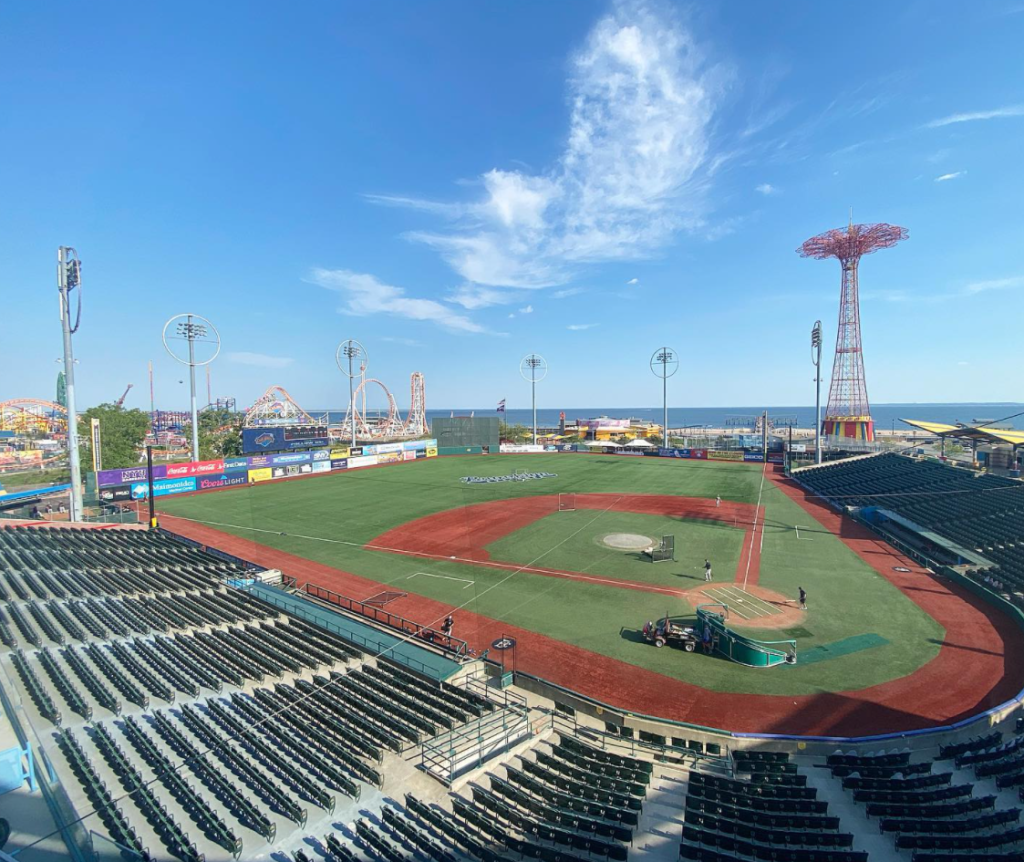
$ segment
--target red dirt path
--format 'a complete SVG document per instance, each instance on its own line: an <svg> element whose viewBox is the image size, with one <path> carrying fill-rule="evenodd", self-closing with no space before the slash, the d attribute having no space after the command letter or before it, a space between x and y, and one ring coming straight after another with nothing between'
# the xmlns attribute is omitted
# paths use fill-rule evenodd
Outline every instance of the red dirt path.
<svg viewBox="0 0 1024 862"><path fill-rule="evenodd" d="M491 501L439 512L416 519L389 530L367 543L366 548L430 559L456 559L513 571L525 571L546 576L603 583L608 586L682 596L685 591L616 578L595 576L547 567L528 567L509 561L492 560L486 546L558 511L558 495L547 495ZM763 512L755 518L756 506L728 501L717 505L708 499L666 495L576 494L576 509L652 514L713 522L745 530L735 576L736 582L757 584L760 564L760 543L757 531L763 526Z"/></svg>
<svg viewBox="0 0 1024 862"><path fill-rule="evenodd" d="M838 514L791 483L771 477L775 484L946 628L946 638L936 658L909 676L859 690L794 697L714 692L493 619L464 610L457 611L455 633L480 652L502 634L517 638L517 665L522 670L624 710L741 732L857 736L907 731L958 721L1008 700L1024 687L1024 665L1007 657L1024 654L1024 634L1008 618L967 591L938 578L897 553L864 528ZM312 582L355 598L364 598L386 589L385 585L166 514L162 519L167 527L190 538L297 577L299 583ZM449 605L415 594L389 604L388 609L426 625L436 625L452 610ZM909 573L893 572L893 565L907 566Z"/></svg>

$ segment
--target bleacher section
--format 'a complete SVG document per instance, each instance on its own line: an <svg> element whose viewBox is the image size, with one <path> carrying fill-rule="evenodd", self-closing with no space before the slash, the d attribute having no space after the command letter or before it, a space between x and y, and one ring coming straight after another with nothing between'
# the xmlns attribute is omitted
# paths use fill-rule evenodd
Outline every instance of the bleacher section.
<svg viewBox="0 0 1024 862"><path fill-rule="evenodd" d="M1005 593L1018 604L1024 605L1024 484L1018 481L989 475L979 475L933 461L925 461L887 453L871 457L853 459L800 470L793 475L805 487L841 506L881 508L892 512L962 547L974 550L999 567L985 572L971 571L975 577Z"/></svg>
<svg viewBox="0 0 1024 862"><path fill-rule="evenodd" d="M501 709L481 694L420 676L383 656L368 656L359 645L226 584L246 573L242 564L230 563L160 535L144 531L0 528L0 657L9 679L16 679L40 740L52 737L50 755L80 811L98 811L90 826L148 858L194 860L256 857L289 840L300 844L309 821L328 822L341 803L355 805L367 791L383 787L390 757L397 764L420 743ZM394 831L429 851L432 840L396 809L379 829L366 823L355 838L382 857ZM436 859L464 858L443 851Z"/></svg>

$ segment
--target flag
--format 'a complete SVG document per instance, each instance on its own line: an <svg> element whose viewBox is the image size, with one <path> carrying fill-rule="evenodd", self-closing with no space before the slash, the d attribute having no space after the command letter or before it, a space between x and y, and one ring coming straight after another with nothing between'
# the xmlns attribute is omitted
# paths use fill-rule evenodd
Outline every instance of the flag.
<svg viewBox="0 0 1024 862"><path fill-rule="evenodd" d="M506 405L506 399L502 399L497 406L497 412L505 413Z"/></svg>

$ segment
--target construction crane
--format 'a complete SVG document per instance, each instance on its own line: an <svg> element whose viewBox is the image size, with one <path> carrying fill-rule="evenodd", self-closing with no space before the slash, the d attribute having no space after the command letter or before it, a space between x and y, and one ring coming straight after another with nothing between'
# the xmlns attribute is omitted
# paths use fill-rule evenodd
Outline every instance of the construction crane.
<svg viewBox="0 0 1024 862"><path fill-rule="evenodd" d="M121 408L129 391L130 391L134 384L129 383L126 388L124 392L120 397L115 403L116 408Z"/></svg>

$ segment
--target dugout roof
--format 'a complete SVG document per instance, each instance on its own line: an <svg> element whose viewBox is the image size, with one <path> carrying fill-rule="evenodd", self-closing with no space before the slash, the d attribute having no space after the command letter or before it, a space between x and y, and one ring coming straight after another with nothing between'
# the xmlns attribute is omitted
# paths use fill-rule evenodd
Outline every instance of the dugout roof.
<svg viewBox="0 0 1024 862"><path fill-rule="evenodd" d="M1013 430L1005 430L983 427L956 425L905 419L900 419L904 423L941 437L946 437L977 440L992 443L1019 446L1024 445L1024 432Z"/></svg>

